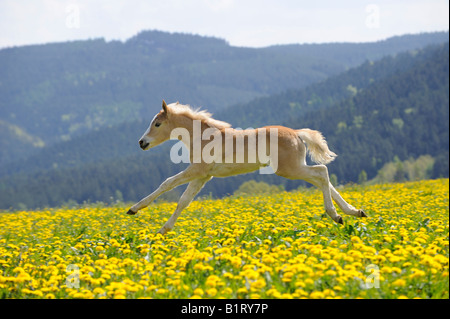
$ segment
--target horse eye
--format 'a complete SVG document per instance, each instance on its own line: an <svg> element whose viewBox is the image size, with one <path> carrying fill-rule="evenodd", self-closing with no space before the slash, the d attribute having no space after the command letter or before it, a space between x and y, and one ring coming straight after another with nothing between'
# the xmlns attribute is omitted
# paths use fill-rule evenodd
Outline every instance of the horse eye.
<svg viewBox="0 0 450 319"><path fill-rule="evenodd" d="M161 124L162 123L155 123L155 127L159 127Z"/></svg>

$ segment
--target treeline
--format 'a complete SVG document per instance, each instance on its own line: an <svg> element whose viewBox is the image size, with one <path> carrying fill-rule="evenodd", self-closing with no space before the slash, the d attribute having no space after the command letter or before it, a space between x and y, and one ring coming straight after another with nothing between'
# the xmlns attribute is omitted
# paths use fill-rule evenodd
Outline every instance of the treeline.
<svg viewBox="0 0 450 319"><path fill-rule="evenodd" d="M393 162L386 163L378 172L377 176L373 180L369 181L370 184L383 183L403 182L408 181L415 181L429 179L433 177L437 177L437 171L441 171L443 168L435 167L435 159L429 155L423 155L415 159L410 158L404 161L400 161L399 157L395 157ZM359 182L364 183L368 181L363 179ZM447 168L447 177L448 175L448 166Z"/></svg>
<svg viewBox="0 0 450 319"><path fill-rule="evenodd" d="M416 159L410 158L402 162L397 156L394 157L394 161L385 164L378 172L375 178L371 180L367 180L367 173L363 170L359 173L358 180L358 184L368 184L399 183L407 181L417 181L430 179L439 177L436 172L442 170L434 166L435 160L431 155L422 155ZM234 191L233 195L271 194L285 191L285 187L283 184L275 185L262 181L257 181L252 179L241 184L238 189ZM335 187L340 185L335 174L331 174L330 181ZM176 201L179 199L174 197L168 199L171 201ZM302 186L300 186L302 190L306 189Z"/></svg>
<svg viewBox="0 0 450 319"><path fill-rule="evenodd" d="M116 198L119 191L124 200L131 201L139 199L152 191L166 178L179 172L183 165L177 165L170 163L169 153L153 153L150 157L132 156L119 160L105 160L95 163L87 164L81 167L58 169L52 169L31 174L21 174L0 179L0 203L2 209L24 207L29 208L51 206L58 206L65 202L72 201L79 203L101 201L110 203L111 197Z"/></svg>

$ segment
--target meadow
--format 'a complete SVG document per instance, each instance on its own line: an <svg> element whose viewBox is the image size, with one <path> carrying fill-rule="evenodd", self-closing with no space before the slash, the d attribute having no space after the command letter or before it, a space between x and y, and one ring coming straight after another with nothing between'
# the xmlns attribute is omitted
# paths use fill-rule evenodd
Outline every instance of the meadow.
<svg viewBox="0 0 450 319"><path fill-rule="evenodd" d="M194 201L181 215L172 231L164 237L156 233L176 207L176 203L163 203L153 204L134 216L126 215L127 205L64 208L0 213L0 298L260 298L394 298L449 298L449 179L366 186L348 186L340 190L342 196L356 207L364 209L369 218L358 218L343 215L344 225L337 224L324 214L322 195L317 190L308 189L301 192L288 192L256 196L233 196L217 200Z"/></svg>

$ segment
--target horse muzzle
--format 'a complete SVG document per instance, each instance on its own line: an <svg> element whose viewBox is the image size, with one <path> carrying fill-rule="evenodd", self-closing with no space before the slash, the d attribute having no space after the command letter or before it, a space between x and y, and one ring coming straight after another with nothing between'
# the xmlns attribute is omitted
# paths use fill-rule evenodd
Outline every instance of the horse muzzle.
<svg viewBox="0 0 450 319"><path fill-rule="evenodd" d="M144 150L148 149L150 145L150 143L149 142L144 140L145 139L141 139L140 141L139 139L139 144L141 149Z"/></svg>

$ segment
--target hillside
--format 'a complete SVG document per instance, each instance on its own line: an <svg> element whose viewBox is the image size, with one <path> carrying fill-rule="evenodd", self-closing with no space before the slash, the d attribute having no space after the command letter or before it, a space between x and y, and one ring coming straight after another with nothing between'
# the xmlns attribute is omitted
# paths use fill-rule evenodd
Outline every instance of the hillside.
<svg viewBox="0 0 450 319"><path fill-rule="evenodd" d="M28 154L28 151L31 147L37 150L42 148L46 145L41 139L30 134L23 129L15 125L8 123L4 121L0 120L0 151L0 155L2 158L0 163L6 163L15 161L18 157L22 157ZM14 152L10 152L9 150L15 150ZM2 168L0 165L0 170Z"/></svg>
<svg viewBox="0 0 450 319"><path fill-rule="evenodd" d="M162 98L172 101L186 101L195 106L206 106L213 112L231 105L249 101L257 97L275 94L290 88L301 88L356 66L367 60L375 60L387 55L418 48L431 43L440 43L448 39L448 32L426 34L397 37L374 43L353 44L343 43L312 45L287 45L256 49L233 47L221 39L183 34L145 31L124 42L115 41L107 42L102 39L0 49L0 120L10 127L15 127L48 145L61 141L66 141L77 136L99 128L147 117L158 110ZM37 146L29 142L24 149L20 135L8 134L8 143L2 140L7 138L1 135L0 166L13 159L29 157Z"/></svg>
<svg viewBox="0 0 450 319"><path fill-rule="evenodd" d="M397 155L401 160L429 153L436 158L434 177L448 176L448 59L449 51L448 44L430 47L416 52L402 54L396 59L390 58L361 66L316 85L300 90L291 90L292 94L266 98L282 105L302 102L291 97L306 97L312 92L333 92L332 86L329 91L323 85L337 83L335 103L315 111L311 110L296 118L283 122L288 126L297 128L308 127L321 130L327 138L331 148L340 155L328 170L337 176L340 182L357 181L358 175L364 169L371 179L383 165ZM134 201L146 195L167 177L181 170L184 166L172 164L169 158L169 145L160 146L148 152L141 152L137 146L137 140L147 126L147 122L139 121L102 130L47 148L28 161L19 161L14 165L8 165L0 184L0 202L5 208L22 203L29 207L52 205L58 205L70 199L80 202L87 200L111 201L111 197ZM270 176L251 174L224 179L215 179L206 185L203 193L218 196L232 193L243 181L253 178L278 184L283 183L288 190L296 187L301 183ZM347 87L349 83L359 83L356 90L349 96L339 94L340 90ZM253 104L267 105L263 99ZM5 177L10 172L21 173ZM342 79L352 80L345 83ZM369 71L373 69L387 70ZM365 83L364 89L360 83Z"/></svg>
<svg viewBox="0 0 450 319"><path fill-rule="evenodd" d="M448 176L449 152L449 42L430 52L425 60L420 60L412 67L373 84L359 92L354 96L339 103L331 108L323 109L289 120L285 124L292 127L310 127L322 131L332 149L340 155L336 161L329 165L329 171L335 173L342 182L357 181L359 172L365 170L369 179L374 177L384 163L392 161L395 156L402 160L428 154L436 158L434 177Z"/></svg>
<svg viewBox="0 0 450 319"><path fill-rule="evenodd" d="M376 82L404 71L423 61L430 59L430 55L434 54L435 47L431 46L428 48L404 52L392 56L388 56L376 61L368 61L357 67L301 89L291 89L266 97L258 98L247 103L237 104L219 111L217 117L233 124L234 127L258 127L266 125L272 125L286 122L288 119L299 118L307 113L331 107L346 99L351 98Z"/></svg>

